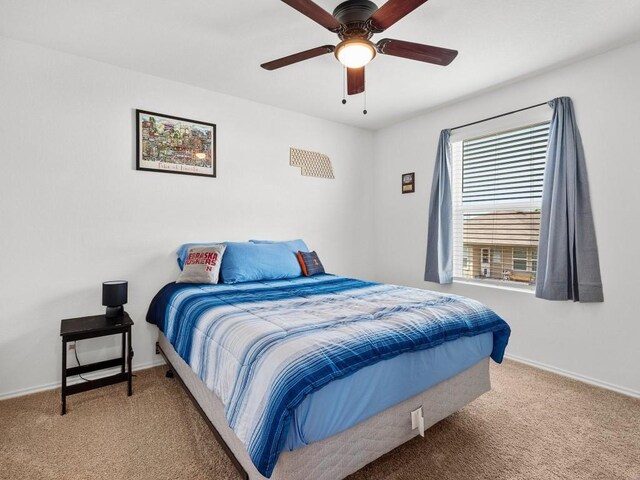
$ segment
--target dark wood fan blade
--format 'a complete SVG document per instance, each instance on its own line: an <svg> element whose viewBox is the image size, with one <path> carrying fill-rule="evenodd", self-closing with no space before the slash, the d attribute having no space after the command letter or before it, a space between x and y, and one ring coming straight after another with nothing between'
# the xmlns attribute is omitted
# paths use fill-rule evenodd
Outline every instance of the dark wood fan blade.
<svg viewBox="0 0 640 480"><path fill-rule="evenodd" d="M382 39L376 45L378 52L382 54L395 56L445 66L450 64L458 55L458 51L439 47L415 43L392 39Z"/></svg>
<svg viewBox="0 0 640 480"><path fill-rule="evenodd" d="M324 54L333 52L336 48L332 45L326 45L324 46L315 48L294 54L272 61L262 64L261 67L267 70L273 70L316 57Z"/></svg>
<svg viewBox="0 0 640 480"><path fill-rule="evenodd" d="M365 67L361 67L359 68L347 68L347 91L348 95L353 95L358 94L364 92L365 88Z"/></svg>
<svg viewBox="0 0 640 480"><path fill-rule="evenodd" d="M342 25L338 20L325 10L310 0L281 0L285 3L329 30L334 32L339 31Z"/></svg>
<svg viewBox="0 0 640 480"><path fill-rule="evenodd" d="M394 24L402 18L426 2L428 0L388 0L385 4L373 13L370 18L377 32L385 30Z"/></svg>

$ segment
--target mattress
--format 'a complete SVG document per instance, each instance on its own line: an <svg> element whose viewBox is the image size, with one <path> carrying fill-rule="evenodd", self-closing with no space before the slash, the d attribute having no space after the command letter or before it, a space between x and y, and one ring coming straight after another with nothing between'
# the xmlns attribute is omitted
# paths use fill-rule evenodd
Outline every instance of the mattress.
<svg viewBox="0 0 640 480"><path fill-rule="evenodd" d="M342 432L294 451L286 451L281 454L270 478L272 480L340 480L418 435L418 431L411 428L410 412L422 406L426 428L451 415L490 389L489 361L485 358L466 370ZM177 353L161 331L158 342L165 355L207 417L212 423L237 460L247 472L250 480L265 480L266 478L257 471L245 447L227 423L222 402L207 387Z"/></svg>
<svg viewBox="0 0 640 480"><path fill-rule="evenodd" d="M331 436L342 431L463 371L489 356L492 351L493 339L491 332L476 336L461 338L430 349L404 353L393 358L366 367L349 376L332 382L321 389L308 395L305 399L294 411L287 438L286 449L291 451Z"/></svg>
<svg viewBox="0 0 640 480"><path fill-rule="evenodd" d="M484 305L464 297L327 275L316 277L232 285L201 285L169 284L155 296L146 319L159 326L175 350L223 404L226 423L244 445L258 471L269 477L282 451L316 443L366 419L473 365L488 355L500 362L510 333L507 323Z"/></svg>

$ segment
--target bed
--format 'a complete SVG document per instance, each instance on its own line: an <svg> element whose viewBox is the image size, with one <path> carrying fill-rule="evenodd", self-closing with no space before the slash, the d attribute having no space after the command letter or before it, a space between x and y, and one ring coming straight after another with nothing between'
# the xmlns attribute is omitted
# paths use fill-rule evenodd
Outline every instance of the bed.
<svg viewBox="0 0 640 480"><path fill-rule="evenodd" d="M329 275L318 275L285 280L212 285L168 284L154 297L146 319L160 328L158 346L243 476L252 480L340 479L345 477L420 433L412 427L411 412L421 407L426 429L489 390L489 358L501 362L510 332L508 325L496 314L478 302L458 296Z"/></svg>

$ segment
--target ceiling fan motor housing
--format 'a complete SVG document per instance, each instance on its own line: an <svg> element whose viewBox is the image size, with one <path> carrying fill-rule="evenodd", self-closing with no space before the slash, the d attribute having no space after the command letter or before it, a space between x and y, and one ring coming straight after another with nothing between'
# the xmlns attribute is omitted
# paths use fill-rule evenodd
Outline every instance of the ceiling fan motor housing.
<svg viewBox="0 0 640 480"><path fill-rule="evenodd" d="M338 36L343 40L355 37L363 37L368 39L374 34L368 21L371 16L378 8L376 4L368 0L347 0L336 7L333 12L334 17L343 24L343 28L338 32Z"/></svg>

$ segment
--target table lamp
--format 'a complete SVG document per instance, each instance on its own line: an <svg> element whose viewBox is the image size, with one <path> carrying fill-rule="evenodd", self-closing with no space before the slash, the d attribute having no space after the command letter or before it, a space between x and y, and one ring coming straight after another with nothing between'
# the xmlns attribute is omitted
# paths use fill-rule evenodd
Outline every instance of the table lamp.
<svg viewBox="0 0 640 480"><path fill-rule="evenodd" d="M103 306L106 306L106 311L105 316L108 318L115 318L123 316L124 312L123 305L127 303L128 299L128 281L119 280L117 281L111 281L103 282L102 297L102 302Z"/></svg>

